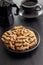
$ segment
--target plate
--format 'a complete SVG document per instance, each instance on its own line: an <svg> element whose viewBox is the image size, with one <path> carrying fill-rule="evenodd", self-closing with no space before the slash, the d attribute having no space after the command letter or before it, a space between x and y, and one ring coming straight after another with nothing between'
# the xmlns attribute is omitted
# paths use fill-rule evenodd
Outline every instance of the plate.
<svg viewBox="0 0 43 65"><path fill-rule="evenodd" d="M9 51L13 53L23 53L30 52L34 50L39 46L40 40L40 36L38 32L34 29L29 27L28 29L32 30L35 34L37 38L38 42L37 41L37 46L36 44L33 48L23 51L16 51L11 49L4 45L4 42L3 44L4 48Z"/></svg>
<svg viewBox="0 0 43 65"><path fill-rule="evenodd" d="M34 11L30 13L25 13L22 7L21 9L20 7L19 16L22 16L26 18L35 18L43 14L43 9L42 7L40 11Z"/></svg>

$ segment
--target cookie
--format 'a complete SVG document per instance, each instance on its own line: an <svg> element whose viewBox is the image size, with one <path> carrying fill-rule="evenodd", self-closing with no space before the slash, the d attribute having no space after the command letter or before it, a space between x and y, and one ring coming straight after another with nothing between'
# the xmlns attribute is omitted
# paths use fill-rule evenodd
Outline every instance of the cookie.
<svg viewBox="0 0 43 65"><path fill-rule="evenodd" d="M13 50L20 51L29 49L34 47L37 43L37 38L34 32L33 31L22 26L16 26L14 27L10 30L5 32L2 36L2 38L1 38L5 45L11 49Z"/></svg>

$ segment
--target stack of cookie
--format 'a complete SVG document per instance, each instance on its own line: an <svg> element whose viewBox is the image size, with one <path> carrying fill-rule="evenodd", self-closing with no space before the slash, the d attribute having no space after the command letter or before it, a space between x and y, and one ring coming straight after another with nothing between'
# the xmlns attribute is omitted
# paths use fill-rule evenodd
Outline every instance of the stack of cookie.
<svg viewBox="0 0 43 65"><path fill-rule="evenodd" d="M22 26L16 26L10 30L5 32L2 36L2 38L1 38L5 45L9 48L13 50L21 51L24 50L32 48L37 44L37 38L34 32L29 29L26 28Z"/></svg>

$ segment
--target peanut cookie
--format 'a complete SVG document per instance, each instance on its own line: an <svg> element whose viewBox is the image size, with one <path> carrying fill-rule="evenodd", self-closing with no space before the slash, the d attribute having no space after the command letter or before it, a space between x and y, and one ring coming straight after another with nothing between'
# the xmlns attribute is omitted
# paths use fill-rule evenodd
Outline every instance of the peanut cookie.
<svg viewBox="0 0 43 65"><path fill-rule="evenodd" d="M5 32L2 36L2 38L1 38L5 45L11 49L18 51L29 49L34 47L37 43L37 38L34 32L33 31L22 26L16 26L14 27L10 30Z"/></svg>

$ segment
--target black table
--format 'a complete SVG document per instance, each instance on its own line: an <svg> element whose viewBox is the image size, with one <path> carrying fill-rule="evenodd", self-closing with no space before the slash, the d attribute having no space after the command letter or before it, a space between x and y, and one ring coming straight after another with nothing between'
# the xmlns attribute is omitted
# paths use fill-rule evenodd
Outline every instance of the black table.
<svg viewBox="0 0 43 65"><path fill-rule="evenodd" d="M31 27L35 29L39 32L40 36L40 40L41 38L40 43L40 44L37 49L30 53L22 54L14 54L13 56L6 52L6 51L3 47L1 40L0 41L0 65L43 65L43 15L40 16L40 17L32 19L26 19L22 17L18 16L14 16L14 26L16 25L22 25L27 27ZM7 27L2 27L4 28L0 27L0 39L2 34L2 33L7 30L8 30L13 27L13 26L8 26L10 27L5 28Z"/></svg>

